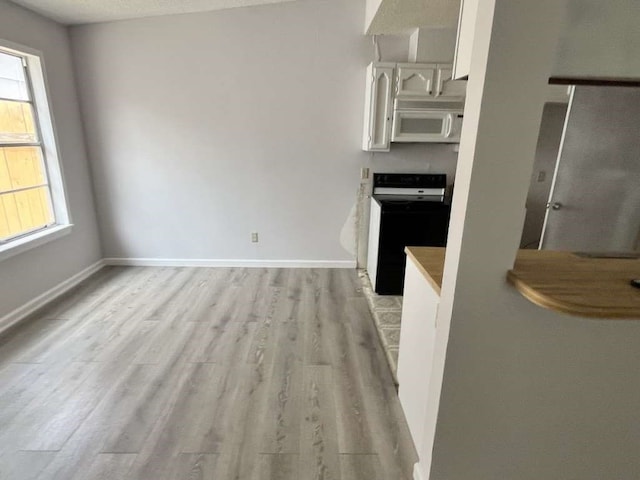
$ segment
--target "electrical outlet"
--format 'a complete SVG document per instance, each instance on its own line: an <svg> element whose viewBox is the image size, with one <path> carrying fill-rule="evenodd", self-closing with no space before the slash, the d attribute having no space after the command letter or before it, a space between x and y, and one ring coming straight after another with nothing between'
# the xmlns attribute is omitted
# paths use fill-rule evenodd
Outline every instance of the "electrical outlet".
<svg viewBox="0 0 640 480"><path fill-rule="evenodd" d="M258 243L259 241L259 237L258 232L252 232L251 235L251 242L254 243Z"/></svg>
<svg viewBox="0 0 640 480"><path fill-rule="evenodd" d="M361 168L361 180L365 180L369 178L369 168L364 167L366 168Z"/></svg>
<svg viewBox="0 0 640 480"><path fill-rule="evenodd" d="M538 182L544 182L546 179L546 171L539 171L537 179Z"/></svg>

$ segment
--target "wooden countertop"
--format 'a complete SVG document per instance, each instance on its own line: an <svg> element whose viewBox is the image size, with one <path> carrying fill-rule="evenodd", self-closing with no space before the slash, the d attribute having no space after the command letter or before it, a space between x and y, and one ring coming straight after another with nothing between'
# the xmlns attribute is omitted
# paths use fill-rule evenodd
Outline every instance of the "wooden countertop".
<svg viewBox="0 0 640 480"><path fill-rule="evenodd" d="M629 285L630 279L640 278L640 259L584 258L569 252L526 250L520 250L517 256L514 268L507 273L507 279L525 298L538 305L558 312L587 317L617 319L640 319L640 290ZM406 247L407 258L414 262L430 284L440 293L444 264L445 249L433 247Z"/></svg>
<svg viewBox="0 0 640 480"><path fill-rule="evenodd" d="M520 250L513 270L509 271L507 278L523 296L540 306L561 312L575 315L598 318L640 319L640 289L632 287L629 283L633 278L640 278L640 259L584 258L569 252L526 250Z"/></svg>
<svg viewBox="0 0 640 480"><path fill-rule="evenodd" d="M439 295L440 294L444 267L445 248L439 247L406 247L405 250L408 259L412 259L415 264Z"/></svg>

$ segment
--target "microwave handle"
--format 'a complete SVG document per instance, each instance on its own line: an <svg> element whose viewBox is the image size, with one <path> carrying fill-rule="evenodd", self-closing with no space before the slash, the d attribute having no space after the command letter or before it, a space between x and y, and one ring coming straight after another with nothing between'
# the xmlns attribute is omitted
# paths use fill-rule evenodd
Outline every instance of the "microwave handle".
<svg viewBox="0 0 640 480"><path fill-rule="evenodd" d="M453 128L453 119L452 114L448 114L447 113L445 122L446 120L445 135L444 133L445 138L449 138L451 136Z"/></svg>

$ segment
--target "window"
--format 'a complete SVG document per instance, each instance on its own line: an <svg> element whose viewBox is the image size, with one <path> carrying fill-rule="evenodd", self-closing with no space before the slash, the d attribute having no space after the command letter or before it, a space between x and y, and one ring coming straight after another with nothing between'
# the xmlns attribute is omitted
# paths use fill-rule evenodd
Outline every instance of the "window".
<svg viewBox="0 0 640 480"><path fill-rule="evenodd" d="M49 109L40 54L18 46L11 46L6 42L0 41L0 259L3 252L69 227L69 222L51 115Z"/></svg>

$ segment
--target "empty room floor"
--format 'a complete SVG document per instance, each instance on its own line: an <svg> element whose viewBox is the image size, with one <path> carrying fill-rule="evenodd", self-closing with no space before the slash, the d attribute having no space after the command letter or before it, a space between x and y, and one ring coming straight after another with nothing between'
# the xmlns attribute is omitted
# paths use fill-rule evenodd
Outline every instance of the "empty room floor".
<svg viewBox="0 0 640 480"><path fill-rule="evenodd" d="M0 338L0 478L14 480L168 479L263 480L409 480L416 457L386 361L355 270L321 270L106 267L76 289Z"/></svg>

